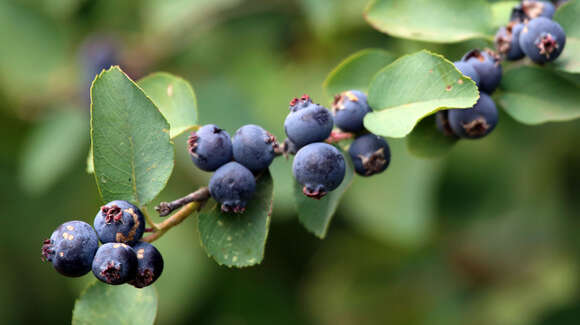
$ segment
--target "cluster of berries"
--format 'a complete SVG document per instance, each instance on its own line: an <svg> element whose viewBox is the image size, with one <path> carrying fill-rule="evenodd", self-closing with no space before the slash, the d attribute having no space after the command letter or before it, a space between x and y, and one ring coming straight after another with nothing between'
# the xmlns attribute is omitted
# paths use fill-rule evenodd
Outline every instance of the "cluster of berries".
<svg viewBox="0 0 580 325"><path fill-rule="evenodd" d="M498 52L508 60L512 61L521 59L526 56L536 63L541 64L553 61L562 53L566 42L566 36L562 27L556 22L552 20L555 10L555 5L547 1L525 0L513 8L509 24L505 27L501 27L496 34L495 41Z"/></svg>
<svg viewBox="0 0 580 325"><path fill-rule="evenodd" d="M42 251L43 260L51 262L56 271L66 276L77 277L84 275L92 270L96 278L108 284L116 285L128 283L138 288L142 288L150 285L158 279L162 272L164 263L160 252L151 244L140 240L145 230L145 222L143 214L137 207L126 201L113 201L101 207L94 221L94 228L82 221L70 221L61 225L52 233L51 237L43 242ZM104 244L99 246L99 241Z"/></svg>
<svg viewBox="0 0 580 325"><path fill-rule="evenodd" d="M322 142L331 136L335 124L343 132L355 134L356 138L349 147L349 155L352 160L356 173L363 176L370 176L384 171L390 163L390 150L388 144L383 138L367 132L364 127L363 120L366 114L371 111L365 94L356 90L349 90L336 95L332 106L333 114L323 106L314 103L308 95L293 99L290 103L290 112L285 121L284 126L287 138L284 144L284 148L291 148L290 153L296 153L293 164L293 174L297 182L303 186L303 193L308 197L319 199L338 187L343 181L345 174L345 162L342 153L332 145Z"/></svg>

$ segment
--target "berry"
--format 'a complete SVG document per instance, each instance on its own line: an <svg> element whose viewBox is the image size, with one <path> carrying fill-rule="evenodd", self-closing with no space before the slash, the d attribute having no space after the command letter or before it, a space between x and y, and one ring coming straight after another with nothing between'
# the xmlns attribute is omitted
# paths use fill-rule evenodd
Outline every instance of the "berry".
<svg viewBox="0 0 580 325"><path fill-rule="evenodd" d="M146 242L138 242L133 248L137 258L137 272L135 278L128 283L138 288L141 288L149 286L157 280L163 271L164 264L162 256L158 250L152 245Z"/></svg>
<svg viewBox="0 0 580 325"><path fill-rule="evenodd" d="M114 200L101 207L94 220L94 226L99 238L102 243L124 243L132 245L140 240L145 230L145 221L142 212L136 206L126 201Z"/></svg>
<svg viewBox="0 0 580 325"><path fill-rule="evenodd" d="M287 137L299 148L308 144L325 140L330 134L333 127L333 118L330 112L324 107L320 105L312 103L312 101L306 94L299 99L295 98L290 102L290 112L285 121L284 126Z"/></svg>
<svg viewBox="0 0 580 325"><path fill-rule="evenodd" d="M305 146L298 151L293 162L293 173L295 178L303 187L303 192L306 196L317 199L321 198L329 192L337 188L343 181L345 174L345 163L344 158L340 151L333 146L325 143L314 143Z"/></svg>
<svg viewBox="0 0 580 325"><path fill-rule="evenodd" d="M519 44L524 53L533 61L540 64L553 61L559 56L564 48L566 41L566 36L564 31L559 24L547 18L539 17L530 21L523 29L520 36Z"/></svg>
<svg viewBox="0 0 580 325"><path fill-rule="evenodd" d="M498 31L495 38L496 47L499 53L504 56L508 60L512 60L510 61L518 60L524 57L525 55L520 46L519 43L520 34L524 27L523 23L518 23L512 22L505 27L501 27Z"/></svg>
<svg viewBox="0 0 580 325"><path fill-rule="evenodd" d="M488 93L492 93L500 83L502 75L502 69L499 56L490 50L481 51L476 49L469 52L463 57L462 61L470 63L479 75L480 79L479 87L481 91Z"/></svg>
<svg viewBox="0 0 580 325"><path fill-rule="evenodd" d="M200 128L198 131L191 134L188 140L188 149L191 155L193 163L202 170L207 171L214 171L226 163L232 160L233 156L232 145L229 134L225 131L212 124L208 124Z"/></svg>
<svg viewBox="0 0 580 325"><path fill-rule="evenodd" d="M93 258L98 247L98 239L96 233L90 225L81 221L70 221L61 225L52 233L51 237L43 242L42 251L42 256L43 260L51 262L56 271L66 276L73 277L82 276L90 271Z"/></svg>
<svg viewBox="0 0 580 325"><path fill-rule="evenodd" d="M480 97L477 103L472 108L466 109L450 109L448 115L450 127L456 135L462 138L476 139L487 135L494 129L498 122L498 112L495 104L489 95L480 92Z"/></svg>
<svg viewBox="0 0 580 325"><path fill-rule="evenodd" d="M256 184L254 176L246 167L236 162L229 162L218 169L211 178L209 184L209 189L212 197L221 204L221 211L228 212L241 213L245 211L245 207L255 191Z"/></svg>
<svg viewBox="0 0 580 325"><path fill-rule="evenodd" d="M122 284L134 279L136 275L138 261L134 250L128 245L121 243L107 243L100 246L95 255L92 265L92 272L100 281L113 285L117 285Z"/></svg>
<svg viewBox="0 0 580 325"><path fill-rule="evenodd" d="M446 110L442 110L437 112L436 117L436 126L438 130L446 136L455 138L457 137L453 132L453 131L450 126L448 116L450 111Z"/></svg>
<svg viewBox="0 0 580 325"><path fill-rule="evenodd" d="M332 108L334 115L334 121L337 127L346 132L359 132L364 130L363 120L365 115L373 110L369 106L367 100L367 96L362 92L355 90L349 90L335 96Z"/></svg>
<svg viewBox="0 0 580 325"><path fill-rule="evenodd" d="M350 146L349 153L354 165L356 173L362 176L369 176L383 172L388 166L390 162L390 150L388 144L382 137L371 134L366 134L356 138Z"/></svg>
<svg viewBox="0 0 580 325"><path fill-rule="evenodd" d="M476 84L479 88L480 80L480 76L472 65L466 62L460 61L456 61L455 63L454 61L454 66L464 75L472 79Z"/></svg>
<svg viewBox="0 0 580 325"><path fill-rule="evenodd" d="M528 0L524 0L519 4L514 7L511 14L510 21L520 23L539 17L544 17L552 20L556 7L550 2L546 1Z"/></svg>
<svg viewBox="0 0 580 325"><path fill-rule="evenodd" d="M237 130L233 138L233 154L234 160L245 166L253 172L258 172L269 167L275 156L275 149L279 146L274 136L259 126L255 125L245 125Z"/></svg>

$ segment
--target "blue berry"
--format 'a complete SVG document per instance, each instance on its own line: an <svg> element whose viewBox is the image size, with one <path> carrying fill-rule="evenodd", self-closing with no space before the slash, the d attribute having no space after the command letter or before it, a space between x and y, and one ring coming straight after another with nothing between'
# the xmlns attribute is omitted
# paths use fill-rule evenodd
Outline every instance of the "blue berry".
<svg viewBox="0 0 580 325"><path fill-rule="evenodd" d="M500 58L493 52L489 50L481 51L476 49L469 52L463 57L462 61L470 63L477 72L480 78L479 89L484 92L491 93L496 89L500 82L502 77L502 68L500 62Z"/></svg>
<svg viewBox="0 0 580 325"><path fill-rule="evenodd" d="M520 46L519 43L520 34L524 27L523 23L518 23L512 22L505 27L501 27L496 34L495 39L496 47L499 53L504 56L508 60L512 60L510 61L518 60L524 57L525 55Z"/></svg>
<svg viewBox="0 0 580 325"><path fill-rule="evenodd" d="M325 107L313 103L309 96L305 95L299 99L295 98L290 102L290 112L285 121L284 126L287 137L299 148L308 144L325 140L331 133L333 126L333 118L331 114Z"/></svg>
<svg viewBox="0 0 580 325"><path fill-rule="evenodd" d="M566 40L565 32L559 24L547 18L539 17L538 18L532 19L524 28L521 33L519 42L521 48L526 55L533 61L540 64L553 61L561 54L565 46Z"/></svg>
<svg viewBox="0 0 580 325"><path fill-rule="evenodd" d="M449 115L449 110L441 110L437 112L436 117L436 126L439 131L446 136L455 138L457 137L454 133L450 126L449 122L448 113Z"/></svg>
<svg viewBox="0 0 580 325"><path fill-rule="evenodd" d="M494 129L498 122L498 112L495 104L489 95L488 95L480 91L480 97L477 103L472 108L466 109L455 109L449 110L448 117L451 128L456 135L462 138L474 139L483 137L490 133Z"/></svg>
<svg viewBox="0 0 580 325"><path fill-rule="evenodd" d="M141 211L136 206L126 201L114 200L101 207L94 220L94 226L99 238L102 243L124 243L132 245L140 240L145 230L145 220Z"/></svg>
<svg viewBox="0 0 580 325"><path fill-rule="evenodd" d="M371 134L366 134L356 138L350 146L349 153L354 165L356 173L362 176L369 176L383 172L389 165L391 156L389 147L386 141L382 137Z"/></svg>
<svg viewBox="0 0 580 325"><path fill-rule="evenodd" d="M355 90L349 90L335 96L332 108L334 115L334 122L338 128L345 132L359 132L364 130L363 120L366 114L372 111L368 104L366 95L362 92Z"/></svg>
<svg viewBox="0 0 580 325"><path fill-rule="evenodd" d="M209 184L210 195L218 202L221 203L221 211L228 212L241 213L245 211L246 206L255 191L256 185L255 178L251 171L242 165L236 162L229 162L218 169L211 178Z"/></svg>
<svg viewBox="0 0 580 325"><path fill-rule="evenodd" d="M227 132L212 124L209 124L202 127L196 132L192 133L188 141L188 149L192 158L193 163L202 170L207 171L214 171L226 163L232 160L233 156L232 145L230 137Z"/></svg>
<svg viewBox="0 0 580 325"><path fill-rule="evenodd" d="M92 265L92 273L101 281L113 285L119 285L135 279L138 264L135 252L130 246L122 243L107 243L100 246L95 255Z"/></svg>
<svg viewBox="0 0 580 325"><path fill-rule="evenodd" d="M81 221L70 221L61 225L52 233L51 237L43 242L42 251L42 256L43 260L51 262L56 271L66 276L73 277L81 276L87 273L91 270L92 261L98 246L98 239L96 233L90 225Z"/></svg>
<svg viewBox="0 0 580 325"><path fill-rule="evenodd" d="M528 0L524 0L519 4L515 6L512 10L510 21L513 22L522 23L528 20L533 19L539 17L544 17L549 19L553 18L556 8L551 2L547 1Z"/></svg>
<svg viewBox="0 0 580 325"><path fill-rule="evenodd" d="M480 77L479 75L473 66L469 63L461 61L456 61L455 63L454 61L454 66L464 75L472 79L476 84L479 88L480 81Z"/></svg>
<svg viewBox="0 0 580 325"><path fill-rule="evenodd" d="M261 127L256 125L245 125L237 130L233 138L233 154L234 160L245 166L253 172L258 172L268 168L272 162L275 156L275 150L278 146L278 144L275 137Z"/></svg>
<svg viewBox="0 0 580 325"><path fill-rule="evenodd" d="M312 143L301 148L297 153L293 162L293 174L297 182L303 186L303 192L306 196L317 199L321 198L329 192L337 188L343 181L345 174L345 163L344 158L340 151L333 146L325 143Z"/></svg>
<svg viewBox="0 0 580 325"><path fill-rule="evenodd" d="M152 245L146 242L138 242L133 248L137 258L137 272L135 278L128 283L138 288L147 287L156 281L162 273L164 265L163 259L161 253Z"/></svg>

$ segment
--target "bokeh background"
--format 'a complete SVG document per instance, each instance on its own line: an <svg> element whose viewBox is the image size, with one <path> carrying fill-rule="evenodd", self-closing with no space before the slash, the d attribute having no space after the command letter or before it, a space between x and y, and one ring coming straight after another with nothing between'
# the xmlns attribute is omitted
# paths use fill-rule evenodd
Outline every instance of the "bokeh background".
<svg viewBox="0 0 580 325"><path fill-rule="evenodd" d="M448 156L431 161L411 157L402 140L389 140L394 160L385 174L368 179L358 177L345 195L325 240L318 240L299 225L295 214L289 161L278 159L272 167L276 187L275 206L264 262L260 266L239 270L217 266L200 247L194 217L156 242L165 258L165 272L156 284L160 300L158 324L578 324L580 317L580 164L580 121L524 126L502 113L497 130L481 141L460 141ZM191 81L197 95L202 123L216 123L231 133L247 122L260 124L283 140L283 123L290 98L307 93L322 104L329 104L331 96L323 92L322 83L329 72L344 58L362 48L384 48L399 56L425 48L455 60L472 47L490 46L482 40L446 45L406 41L379 33L365 23L362 13L367 0L0 0L0 186L0 324L69 324L76 296L92 278L90 274L79 279L64 278L40 261L40 243L62 222L75 218L91 223L100 203L93 177L85 172L89 141L89 83L103 65L119 64L134 80L154 71L167 71ZM173 177L157 202L181 196L205 184L210 175L194 169L185 150L185 134L176 140L177 159Z"/></svg>

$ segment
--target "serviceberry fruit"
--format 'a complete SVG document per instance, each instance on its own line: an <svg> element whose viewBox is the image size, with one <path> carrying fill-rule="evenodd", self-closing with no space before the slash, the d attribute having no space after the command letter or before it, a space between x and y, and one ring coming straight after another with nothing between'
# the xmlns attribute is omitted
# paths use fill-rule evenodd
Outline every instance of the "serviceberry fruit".
<svg viewBox="0 0 580 325"><path fill-rule="evenodd" d="M483 137L490 133L494 129L498 122L498 112L494 102L490 96L480 91L480 97L477 103L472 108L466 109L455 109L449 110L448 116L449 120L449 124L454 134L462 138L474 139Z"/></svg>
<svg viewBox="0 0 580 325"><path fill-rule="evenodd" d="M449 123L449 110L441 110L436 113L436 126L438 130L446 136L455 138L457 137L454 133Z"/></svg>
<svg viewBox="0 0 580 325"><path fill-rule="evenodd" d="M301 148L297 153L293 162L293 174L297 182L303 186L303 193L307 196L312 198L319 199L326 195L329 191L336 189L343 181L345 174L345 163L344 158L340 151L333 146L325 143L312 143Z"/></svg>
<svg viewBox="0 0 580 325"><path fill-rule="evenodd" d="M106 243L99 247L95 255L92 265L92 273L101 281L113 285L119 285L135 279L137 268L137 257L134 250L128 245L121 243Z"/></svg>
<svg viewBox="0 0 580 325"><path fill-rule="evenodd" d="M367 97L363 92L355 90L349 90L335 96L332 106L332 110L334 114L334 122L338 128L345 132L359 132L364 130L363 120L366 114L372 111L367 102Z"/></svg>
<svg viewBox="0 0 580 325"><path fill-rule="evenodd" d="M253 172L258 172L269 167L275 156L275 150L278 146L276 138L261 127L256 125L245 125L237 130L233 138L233 154L234 160L245 166Z"/></svg>
<svg viewBox="0 0 580 325"><path fill-rule="evenodd" d="M389 165L391 156L389 147L386 141L382 137L372 134L365 134L356 138L350 146L349 150L349 154L353 162L356 173L362 176L369 176L383 172Z"/></svg>
<svg viewBox="0 0 580 325"><path fill-rule="evenodd" d="M553 61L561 54L565 46L566 40L565 32L559 24L545 17L537 17L539 18L532 19L523 29L520 36L519 44L524 53L533 61L540 64Z"/></svg>
<svg viewBox="0 0 580 325"><path fill-rule="evenodd" d="M244 213L247 203L255 192L256 184L254 176L250 170L237 162L229 162L218 169L211 178L209 184L210 195L218 202L221 203L221 210L225 212Z"/></svg>
<svg viewBox="0 0 580 325"><path fill-rule="evenodd" d="M333 118L331 113L325 107L313 103L309 96L305 95L300 98L294 98L290 103L290 112L285 121L284 126L287 137L299 148L308 144L325 140L330 134L333 127Z"/></svg>
<svg viewBox="0 0 580 325"><path fill-rule="evenodd" d="M152 244L145 242L138 242L133 248L137 258L137 271L135 279L128 282L130 284L137 288L147 287L156 281L162 273L164 265L163 259L161 254Z"/></svg>
<svg viewBox="0 0 580 325"><path fill-rule="evenodd" d="M98 240L97 235L90 225L81 221L70 221L61 225L52 233L51 237L43 242L42 251L42 260L51 262L56 271L66 276L73 277L81 276L89 272L91 269L92 262L98 247Z"/></svg>
<svg viewBox="0 0 580 325"><path fill-rule="evenodd" d="M524 27L525 26L521 23L510 22L506 27L501 27L496 34L495 38L495 42L498 52L502 55L508 60L514 61L523 58L525 55L520 46L519 42L520 34Z"/></svg>
<svg viewBox="0 0 580 325"><path fill-rule="evenodd" d="M490 50L481 51L476 49L465 54L461 61L470 63L477 72L480 78L479 89L487 93L492 93L500 83L502 75L502 69L499 56Z"/></svg>
<svg viewBox="0 0 580 325"><path fill-rule="evenodd" d="M510 20L512 22L524 23L523 22L539 17L543 17L547 18L552 19L555 12L555 6L551 2L545 1L529 0L525 0L518 4L512 9Z"/></svg>
<svg viewBox="0 0 580 325"><path fill-rule="evenodd" d="M454 66L464 75L472 79L476 84L479 88L480 81L480 77L478 73L473 66L469 63L462 61L456 61L455 63L454 61Z"/></svg>
<svg viewBox="0 0 580 325"><path fill-rule="evenodd" d="M191 134L188 140L188 149L194 164L203 171L214 171L226 163L233 159L232 143L229 134L224 130L211 123L200 128L198 131Z"/></svg>
<svg viewBox="0 0 580 325"><path fill-rule="evenodd" d="M132 245L140 240L145 230L145 220L141 211L136 206L126 201L114 200L101 207L94 220L94 226L99 238L102 243L124 243Z"/></svg>

